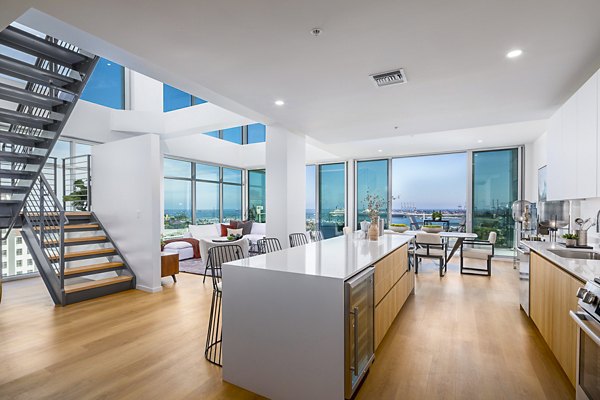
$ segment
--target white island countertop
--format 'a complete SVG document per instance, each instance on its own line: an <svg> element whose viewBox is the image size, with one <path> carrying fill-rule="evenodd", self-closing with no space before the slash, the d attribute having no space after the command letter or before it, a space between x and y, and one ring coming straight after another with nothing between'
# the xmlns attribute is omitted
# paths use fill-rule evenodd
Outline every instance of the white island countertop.
<svg viewBox="0 0 600 400"><path fill-rule="evenodd" d="M361 232L353 232L352 234L337 237L264 255L252 257L228 263L226 265L294 273L340 279L344 280L349 278L375 263L394 250L409 242L412 238L407 235L384 234L376 242L361 237Z"/></svg>
<svg viewBox="0 0 600 400"><path fill-rule="evenodd" d="M553 242L527 241L521 241L522 244L553 263L565 271L583 282L595 280L594 278L600 277L600 260L577 259L561 257L550 251L555 249L560 250L589 251L596 251L598 250L575 249L567 249L564 244Z"/></svg>

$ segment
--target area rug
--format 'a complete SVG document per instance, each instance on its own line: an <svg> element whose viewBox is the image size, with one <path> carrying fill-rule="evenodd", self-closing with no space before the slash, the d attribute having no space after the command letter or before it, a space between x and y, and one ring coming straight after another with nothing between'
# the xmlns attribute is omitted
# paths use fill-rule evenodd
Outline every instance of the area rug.
<svg viewBox="0 0 600 400"><path fill-rule="evenodd" d="M184 272L194 274L200 275L204 275L205 269L205 262L201 259L196 259L192 258L192 259L183 260L179 262L179 268L180 272Z"/></svg>

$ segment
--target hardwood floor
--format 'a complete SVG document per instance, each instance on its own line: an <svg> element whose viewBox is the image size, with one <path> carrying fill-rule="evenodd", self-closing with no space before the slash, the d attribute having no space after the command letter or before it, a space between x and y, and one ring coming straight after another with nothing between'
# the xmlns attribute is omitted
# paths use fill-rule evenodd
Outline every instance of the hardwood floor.
<svg viewBox="0 0 600 400"><path fill-rule="evenodd" d="M204 360L203 351L212 288L209 282L203 285L201 276L181 273L175 285L170 278L163 278L164 290L158 294L130 291L63 307L55 307L39 278L4 283L3 301L0 305L0 399L255 399L260 397L221 381L221 369ZM518 308L518 277L510 263L495 261L492 278L460 275L456 263L450 266L448 274L440 279L433 263L425 261L417 278L416 296L411 296L377 351L376 360L356 399L574 399L574 390L532 324Z"/></svg>

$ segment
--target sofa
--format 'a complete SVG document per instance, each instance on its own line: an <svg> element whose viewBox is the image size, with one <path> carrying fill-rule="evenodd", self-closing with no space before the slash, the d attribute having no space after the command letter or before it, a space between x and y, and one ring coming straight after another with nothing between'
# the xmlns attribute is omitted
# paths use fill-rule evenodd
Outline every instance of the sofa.
<svg viewBox="0 0 600 400"><path fill-rule="evenodd" d="M201 258L203 258L204 254L202 254L202 241L212 242L212 240L221 238L221 226L220 222L215 224L199 225L189 225L189 232L184 235L184 237L193 238L200 241ZM188 243L175 241L167 244L164 247L164 251L170 253L178 253L180 261L186 259L193 258L193 252L192 245ZM243 236L248 240L248 244L250 248L256 248L256 242L260 239L264 238L266 234L266 223L258 223L254 222L252 225L251 233Z"/></svg>

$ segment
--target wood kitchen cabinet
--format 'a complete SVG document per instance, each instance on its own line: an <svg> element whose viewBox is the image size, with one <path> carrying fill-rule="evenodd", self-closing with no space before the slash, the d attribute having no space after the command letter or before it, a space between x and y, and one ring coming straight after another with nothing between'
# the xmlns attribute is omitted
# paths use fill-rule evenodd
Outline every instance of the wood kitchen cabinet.
<svg viewBox="0 0 600 400"><path fill-rule="evenodd" d="M574 321L569 317L569 310L577 310L577 300L575 293L584 283L570 275L559 267L532 251L530 257L530 316L544 339L552 351L571 382L575 386L576 373L577 327Z"/></svg>
<svg viewBox="0 0 600 400"><path fill-rule="evenodd" d="M375 290L375 348L378 347L408 297L413 290L414 286L414 275L413 271L408 271L408 246L404 245L375 264L374 282Z"/></svg>

